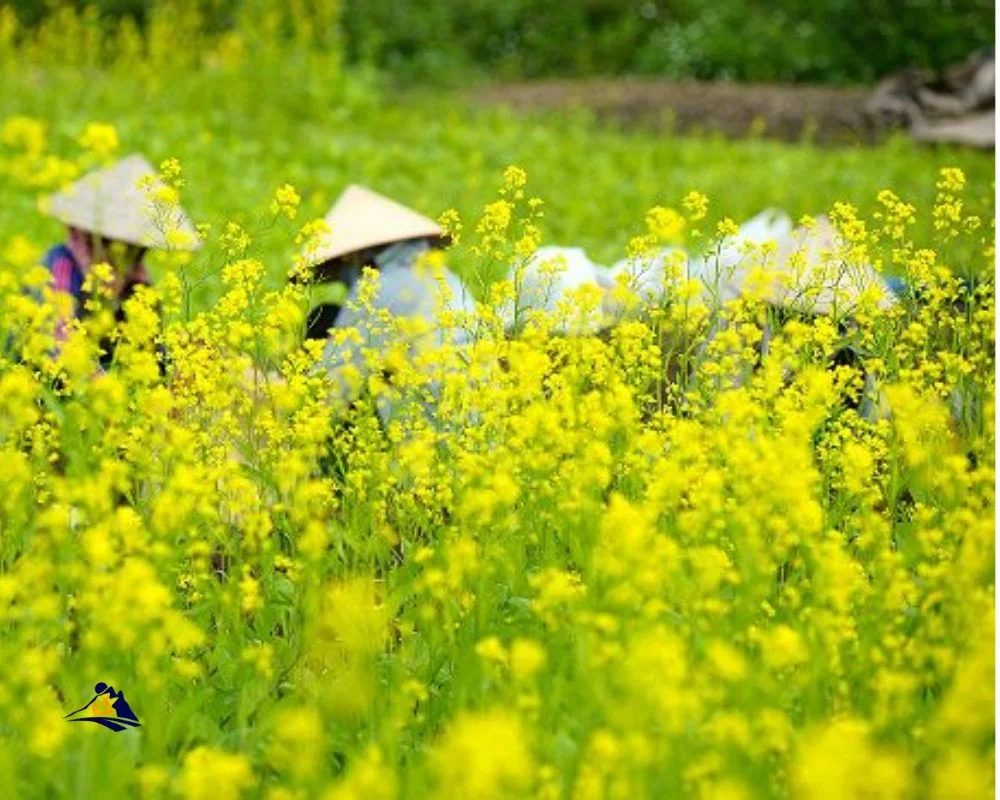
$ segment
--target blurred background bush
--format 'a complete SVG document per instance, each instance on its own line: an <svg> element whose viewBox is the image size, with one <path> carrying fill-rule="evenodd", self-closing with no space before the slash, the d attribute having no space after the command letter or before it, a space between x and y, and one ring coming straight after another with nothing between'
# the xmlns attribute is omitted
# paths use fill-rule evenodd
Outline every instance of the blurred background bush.
<svg viewBox="0 0 1000 800"><path fill-rule="evenodd" d="M988 0L718 0L571 0L562 3L540 0L336 0L339 31L329 33L344 47L348 63L370 63L401 79L453 83L476 77L503 79L633 74L665 77L778 82L865 83L909 65L939 69L993 43L994 4ZM285 6L288 18L309 18L315 5L328 12L331 0L166 0L174 5L197 6L207 26L222 31L237 24L240 18L273 19L276 6ZM160 0L88 0L106 21L130 17L142 25ZM34 26L51 14L60 0L10 0L23 23Z"/></svg>

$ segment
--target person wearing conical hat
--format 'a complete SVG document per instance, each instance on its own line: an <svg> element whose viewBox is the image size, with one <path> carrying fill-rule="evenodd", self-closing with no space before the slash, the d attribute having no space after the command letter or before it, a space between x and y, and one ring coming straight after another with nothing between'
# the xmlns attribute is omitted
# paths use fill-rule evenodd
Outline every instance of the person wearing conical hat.
<svg viewBox="0 0 1000 800"><path fill-rule="evenodd" d="M832 365L852 365L864 370L864 356L854 345L855 316L862 308L888 310L898 301L891 284L869 265L846 259L844 243L829 218L820 216L809 225L795 226L786 213L775 209L766 209L746 222L704 254L690 254L678 247L668 247L646 259L624 259L608 268L597 266L597 278L586 278L600 287L608 287L604 310L612 323L634 305L622 303L613 290L622 280L643 304L661 302L667 294L677 295L689 280L698 283L703 304L719 312L727 303L753 297L768 311L762 318L760 357L768 355L776 325L789 318L828 317L835 320L842 340L832 356ZM729 324L727 314L713 315L713 324L699 344L688 341L671 343L671 348L679 352L694 345L703 353L711 340ZM860 405L863 414L875 413L870 400L876 393L872 377L866 373L863 393L849 402ZM670 379L678 379L677 364L668 366ZM583 254L576 259L586 268L588 260ZM577 272L586 277L589 271L578 267ZM734 378L736 385L745 379L745 375Z"/></svg>
<svg viewBox="0 0 1000 800"><path fill-rule="evenodd" d="M843 258L844 244L831 221L825 216L817 217L812 224L795 227L786 213L776 209L766 209L741 225L736 233L724 238L705 255L692 255L672 246L640 265L630 260L618 261L610 270L615 280L624 272L645 296L659 297L670 282L668 271L671 264L680 265L680 280L694 279L701 282L703 299L710 305L720 305L751 294L772 309L810 316L831 316L839 319L852 315L869 299L878 310L884 310L896 303L896 293L888 281L869 265L849 263Z"/></svg>
<svg viewBox="0 0 1000 800"><path fill-rule="evenodd" d="M310 256L317 283L340 281L349 288L344 306L332 303L311 311L307 337L326 339L332 330L356 330L363 344L331 335L324 351L324 364L339 392L338 402L349 403L357 398L358 382L345 377L370 373L366 351L385 354L401 346L413 356L428 344L447 342L459 346L467 340L460 324L445 330L438 324L441 311L457 312L460 319L467 319L476 311L472 296L457 275L445 269L437 275L419 266L429 254L448 245L448 236L436 222L405 206L364 187L352 184L342 193L325 219L331 233ZM373 295L369 297L360 276L365 266L378 270L378 282ZM393 405L384 398L375 398L379 416L386 424L393 415Z"/></svg>
<svg viewBox="0 0 1000 800"><path fill-rule="evenodd" d="M439 224L418 212L363 186L352 184L344 190L324 219L330 229L330 233L310 257L317 281L331 280L355 267L379 266L379 261L385 261L384 252L394 247L396 253L404 252L396 245L407 244L409 253L447 245L448 237Z"/></svg>
<svg viewBox="0 0 1000 800"><path fill-rule="evenodd" d="M869 301L873 309L886 310L895 303L895 293L878 272L870 264L853 262L844 256L845 243L827 216L819 216L808 226L802 225L776 238L777 249L765 276L755 276L744 265L732 276L736 292L757 292L765 302L774 307L804 314L841 318L852 315ZM779 214L787 228L791 227L789 219ZM754 259L749 259L749 266L754 266Z"/></svg>
<svg viewBox="0 0 1000 800"><path fill-rule="evenodd" d="M409 283L420 286L421 282L411 270L423 256L448 244L449 238L440 225L416 211L363 186L352 184L344 190L324 219L331 231L308 256L315 283L341 282L350 291L358 283L364 267L371 267L391 276L382 289L382 296L389 305L398 305L392 294ZM311 310L306 338L324 338L342 310L339 303L324 303ZM426 293L431 287L422 285L419 290Z"/></svg>
<svg viewBox="0 0 1000 800"><path fill-rule="evenodd" d="M200 245L193 225L180 207L160 208L150 199L150 192L161 186L154 170L142 155L134 154L105 169L90 173L60 192L48 198L46 213L67 225L66 241L51 248L42 261L51 272L53 290L70 295L73 302L73 314L78 317L84 313L85 280L95 264L109 263L116 273L114 287L116 313L120 313L120 304L131 295L136 286L150 283L143 261L147 249L195 249ZM65 320L56 332L61 337Z"/></svg>
<svg viewBox="0 0 1000 800"><path fill-rule="evenodd" d="M878 413L879 392L873 376L865 368L866 356L856 343L856 315L863 310L887 311L898 301L889 283L870 265L853 260L846 251L845 242L827 216L819 216L807 225L794 226L788 215L779 210L767 209L743 224L737 233L724 239L714 254L691 260L688 274L701 280L712 300L724 303L739 298L752 297L760 300L769 311L763 322L760 355L765 358L770 351L777 326L789 318L810 319L824 317L835 321L840 340L831 356L830 367L849 366L861 370L864 384L856 395L845 398L846 404L870 418Z"/></svg>

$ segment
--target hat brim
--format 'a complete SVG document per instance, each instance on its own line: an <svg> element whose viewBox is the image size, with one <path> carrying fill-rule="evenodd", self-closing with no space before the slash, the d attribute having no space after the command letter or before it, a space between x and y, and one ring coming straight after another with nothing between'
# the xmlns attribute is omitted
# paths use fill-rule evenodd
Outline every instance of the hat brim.
<svg viewBox="0 0 1000 800"><path fill-rule="evenodd" d="M42 212L67 225L107 239L145 248L183 250L197 250L201 244L194 225L179 205L158 210L150 198L147 190L140 187L140 182L149 180L153 189L162 185L151 165L140 154L134 154L107 168L91 173L49 197L41 207Z"/></svg>
<svg viewBox="0 0 1000 800"><path fill-rule="evenodd" d="M315 283L329 283L343 280L348 269L360 263L377 269L374 259L375 252L389 245L413 241L426 240L435 248L442 249L449 247L452 241L449 234L443 233L437 235L412 237L403 239L391 238L334 256L313 266L307 279L300 275L293 275L290 280L296 283L308 282Z"/></svg>

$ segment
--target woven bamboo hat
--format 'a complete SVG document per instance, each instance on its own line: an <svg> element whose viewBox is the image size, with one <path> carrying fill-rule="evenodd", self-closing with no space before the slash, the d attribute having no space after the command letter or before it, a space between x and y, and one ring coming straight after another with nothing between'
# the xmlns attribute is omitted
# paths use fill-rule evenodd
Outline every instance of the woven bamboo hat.
<svg viewBox="0 0 1000 800"><path fill-rule="evenodd" d="M114 240L144 247L193 250L200 246L195 229L189 218L179 206L162 209L155 206L149 195L150 190L162 185L153 168L142 155L133 154L102 170L90 173L60 192L50 197L46 210L49 215L71 226ZM168 243L165 233L174 231L184 233Z"/></svg>
<svg viewBox="0 0 1000 800"><path fill-rule="evenodd" d="M749 286L753 280L750 270L743 268L735 278L740 289L762 288L761 297L774 306L824 315L851 313L859 308L864 297L871 297L876 308L884 310L894 304L894 295L878 272L868 264L852 263L844 257L844 244L830 220L822 215L809 227L800 227L778 240L776 253L764 266L766 281L756 287Z"/></svg>
<svg viewBox="0 0 1000 800"><path fill-rule="evenodd" d="M332 232L309 259L314 266L333 261L369 248L420 238L446 239L446 234L436 222L403 205L360 185L350 185L343 192L325 218Z"/></svg>

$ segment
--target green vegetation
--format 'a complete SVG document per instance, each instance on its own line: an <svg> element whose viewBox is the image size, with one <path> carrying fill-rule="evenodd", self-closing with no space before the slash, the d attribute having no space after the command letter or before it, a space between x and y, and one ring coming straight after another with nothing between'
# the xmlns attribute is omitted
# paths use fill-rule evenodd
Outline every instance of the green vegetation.
<svg viewBox="0 0 1000 800"><path fill-rule="evenodd" d="M475 73L495 78L636 74L739 80L862 83L911 65L939 69L964 59L972 50L993 45L993 3L988 0L780 0L719 0L710 4L693 0L578 0L555 4L541 0L443 0L431 3L412 0L347 0L332 4L324 0L303 0L283 5L313 14L317 8L336 8L348 58L390 70L399 78L453 82ZM108 21L128 16L145 23L155 8L196 8L214 30L231 28L242 18L264 19L275 5L259 0L94 0L93 4ZM13 5L27 21L38 22L48 6L34 0L14 0Z"/></svg>
<svg viewBox="0 0 1000 800"><path fill-rule="evenodd" d="M183 199L198 221L218 224L231 218L255 228L277 186L290 181L303 194L303 215L322 216L348 182L362 183L434 216L451 207L471 218L489 200L503 167L517 163L529 172L534 192L545 201L544 242L583 245L596 259L608 263L622 256L629 238L641 229L644 212L654 205L675 205L688 190L699 189L711 198L710 221L725 215L740 221L771 205L784 208L795 217L827 211L833 199L847 200L870 212L879 190L890 186L903 198L926 207L932 203L937 172L945 164L962 167L974 191L967 201L976 212L988 205L993 157L964 150L918 148L902 137L877 148L824 149L807 143L670 137L661 133L606 129L584 115L518 117L503 109L470 110L456 95L401 95L381 90L376 80L355 74L346 76L327 60L275 61L260 59L229 69L138 74L126 67L111 71L45 69L4 72L0 119L20 113L47 121L52 148L69 156L78 150L75 140L87 122L98 120L117 126L124 153L140 149L155 163L172 156L181 160L187 180ZM9 191L0 214L0 241L18 231L41 243L58 239L60 228L37 212L33 195ZM272 282L280 281L293 253L292 231L281 229L257 238L255 249L270 267ZM210 283L202 299L214 296L218 285Z"/></svg>
<svg viewBox="0 0 1000 800"><path fill-rule="evenodd" d="M25 33L0 10L0 684L0 784L5 796L201 800L325 800L691 798L786 800L946 800L994 796L995 304L991 280L968 292L953 273L993 270L992 156L967 151L918 149L902 138L873 149L677 137L602 127L584 115L520 117L499 109L470 109L455 94L393 93L378 75L344 63L329 33L283 3L258 2L263 15L222 33L162 10L108 37L97 18L66 15ZM491 279L542 243L580 244L604 262L630 251L638 262L674 242L705 248L766 205L813 215L834 206L844 246L825 249L815 285L783 304L758 253L739 253L749 277L739 298L723 305L698 281L665 276L660 298L587 284L555 315L527 312L505 329L501 314L524 281L497 281L472 314L452 312L433 323L386 317L303 344L312 287L283 280L306 231L350 181L363 183L432 215L455 207L465 224L460 248L420 265ZM137 149L161 167L158 204L181 203L209 227L203 252L165 254L116 320L116 277L110 264L91 264L85 317L73 320L37 256L64 232L37 209L39 197L98 164ZM916 288L893 305L869 290L814 315L807 303L855 263L881 258ZM117 733L62 718L74 708L104 719L117 710L98 686L124 691L142 726ZM620 310L598 336L589 325L606 302ZM353 341L361 354L348 366L321 351L348 352ZM441 342L440 327L455 325L466 335ZM98 367L101 343L114 342L114 356ZM359 294L370 301L376 278L369 272Z"/></svg>

